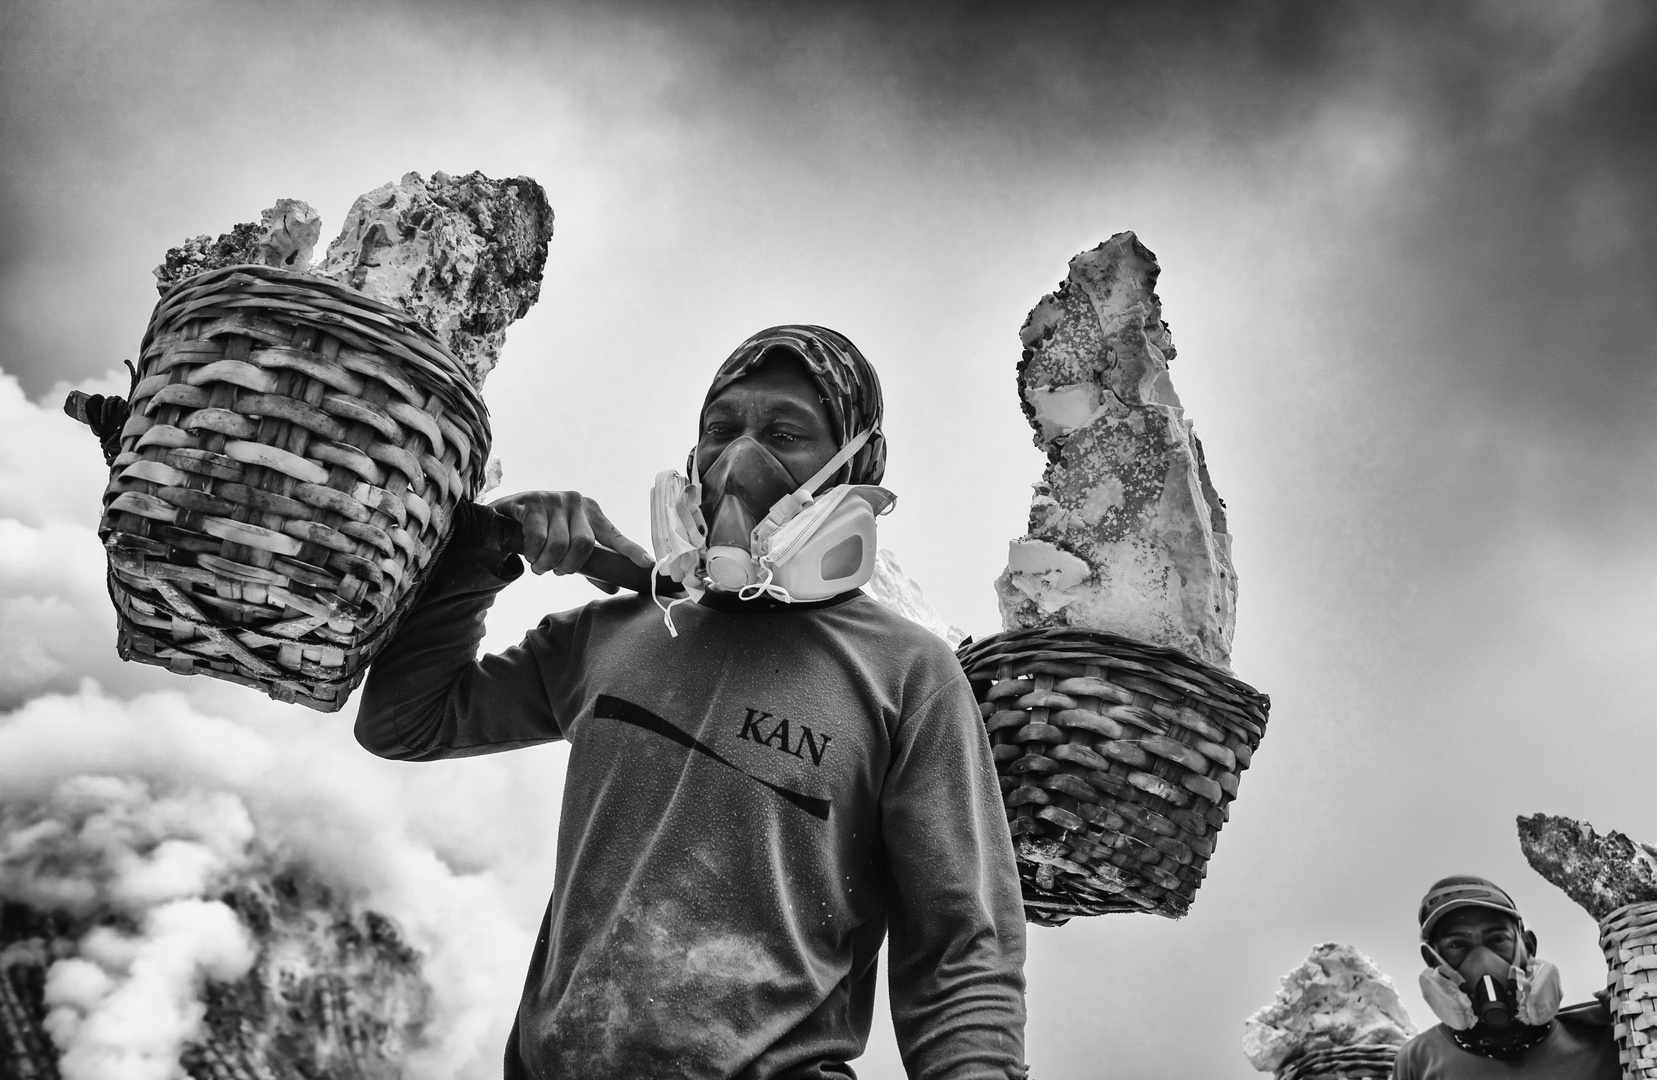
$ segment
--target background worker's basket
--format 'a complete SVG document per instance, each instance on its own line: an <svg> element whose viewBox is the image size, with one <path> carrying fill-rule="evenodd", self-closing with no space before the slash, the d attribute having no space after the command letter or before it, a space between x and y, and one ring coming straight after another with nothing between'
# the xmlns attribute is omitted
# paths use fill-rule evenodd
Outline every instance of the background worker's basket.
<svg viewBox="0 0 1657 1080"><path fill-rule="evenodd" d="M959 658L975 690L992 744L1018 860L1027 919L1054 926L1076 915L1143 910L1175 918L1185 914L1202 879L1239 780L1264 732L1270 700L1241 681L1178 652L1098 631L1053 627L996 634L961 648Z"/></svg>
<svg viewBox="0 0 1657 1080"><path fill-rule="evenodd" d="M1274 1080L1386 1080L1391 1077L1400 1046L1390 1044L1361 1044L1349 1046L1310 1050L1286 1062L1275 1074Z"/></svg>
<svg viewBox="0 0 1657 1080"><path fill-rule="evenodd" d="M482 482L491 440L485 407L457 360L412 316L326 279L253 264L200 274L173 287L157 305L144 339L99 526L109 557L109 590L119 615L118 649L122 658L235 681L326 712L339 708L415 599L446 537L453 512Z"/></svg>
<svg viewBox="0 0 1657 1080"><path fill-rule="evenodd" d="M1641 902L1615 909L1600 924L1600 943L1607 960L1614 1032L1624 1080L1657 1080L1657 902Z"/></svg>

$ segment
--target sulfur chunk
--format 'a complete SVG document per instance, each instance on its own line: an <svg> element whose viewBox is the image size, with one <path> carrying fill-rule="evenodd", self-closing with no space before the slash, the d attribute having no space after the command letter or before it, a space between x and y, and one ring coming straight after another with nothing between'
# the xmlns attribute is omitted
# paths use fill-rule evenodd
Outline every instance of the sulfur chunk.
<svg viewBox="0 0 1657 1080"><path fill-rule="evenodd" d="M1228 670L1237 590L1223 503L1209 479L1203 451L1169 378L1168 365L1176 354L1154 288L1159 271L1154 255L1128 231L1071 260L1067 279L1032 310L1020 334L1024 349L1018 380L1024 411L1049 462L1031 506L1028 533L1010 545L1008 568L996 583L1005 630L1064 624L1099 629L1174 649Z"/></svg>
<svg viewBox="0 0 1657 1080"><path fill-rule="evenodd" d="M231 231L216 238L206 235L195 237L168 251L162 263L153 272L160 292L165 293L180 281L207 271L238 264L254 263L298 271L307 270L321 231L320 217L312 207L300 200L279 199L274 206L262 212L260 222L237 224Z"/></svg>
<svg viewBox="0 0 1657 1080"><path fill-rule="evenodd" d="M1363 1046L1400 1046L1417 1033L1391 981L1368 957L1350 945L1326 943L1316 946L1305 961L1282 978L1275 1000L1246 1020L1242 1051L1257 1071L1276 1072L1307 1053Z"/></svg>
<svg viewBox="0 0 1657 1080"><path fill-rule="evenodd" d="M416 315L460 360L478 388L499 359L507 326L527 313L538 298L554 216L541 185L526 176L494 181L477 171L457 178L435 171L428 181L413 171L356 199L339 234L314 271Z"/></svg>
<svg viewBox="0 0 1657 1080"><path fill-rule="evenodd" d="M1642 902L1657 902L1657 850L1614 831L1601 837L1588 823L1567 818L1538 814L1517 820L1521 848L1528 862L1538 873L1565 892L1599 922L1619 907Z"/></svg>

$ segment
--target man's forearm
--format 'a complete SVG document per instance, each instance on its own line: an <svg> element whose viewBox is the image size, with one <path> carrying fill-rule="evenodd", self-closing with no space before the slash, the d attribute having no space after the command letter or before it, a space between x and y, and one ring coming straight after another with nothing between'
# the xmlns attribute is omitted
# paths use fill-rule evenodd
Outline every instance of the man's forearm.
<svg viewBox="0 0 1657 1080"><path fill-rule="evenodd" d="M997 942L966 947L979 955L956 957L957 964L946 960L935 969L924 972L917 956L900 960L893 955L891 973L894 1024L908 1075L920 1080L1014 1080L1023 1076L1025 1011L1022 946L1013 955L1002 952ZM914 988L927 985L931 992L904 992L903 987Z"/></svg>
<svg viewBox="0 0 1657 1080"><path fill-rule="evenodd" d="M452 705L475 660L484 632L484 617L496 593L510 580L490 573L472 551L453 545L442 556L423 595L371 666L361 698L355 732L360 744L381 757L416 760L440 756L446 727L453 727Z"/></svg>
<svg viewBox="0 0 1657 1080"><path fill-rule="evenodd" d="M888 781L883 823L895 885L889 954L893 1021L909 1075L928 1080L1004 1080L1023 1076L1025 926L1016 868L989 747L965 680L957 680L935 697L923 714L909 720Z"/></svg>

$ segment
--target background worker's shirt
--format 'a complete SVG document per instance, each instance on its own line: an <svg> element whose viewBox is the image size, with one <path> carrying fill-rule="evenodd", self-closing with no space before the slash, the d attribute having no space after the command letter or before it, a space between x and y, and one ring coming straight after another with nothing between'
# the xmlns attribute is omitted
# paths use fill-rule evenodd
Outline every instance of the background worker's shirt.
<svg viewBox="0 0 1657 1080"><path fill-rule="evenodd" d="M1456 1045L1442 1023L1416 1036L1402 1047L1392 1073L1393 1080L1620 1080L1622 1073L1611 1029L1608 1025L1572 1023L1557 1019L1547 1037L1513 1061L1501 1061L1477 1055Z"/></svg>
<svg viewBox="0 0 1657 1080"><path fill-rule="evenodd" d="M879 945L890 927L890 996L900 1051L913 1078L1002 1078L1022 1075L1024 923L1009 834L986 736L967 682L945 643L858 592L818 605L728 611L691 603L675 608L676 640L649 599L628 595L548 617L516 647L476 661L485 611L502 581L462 552L448 553L431 587L369 674L356 729L363 746L385 757L420 760L493 752L564 737L572 744L558 832L556 882L529 970L518 1016L518 1052L527 1075L539 1078L744 1078L850 1076L842 1063L861 1054L870 1027Z"/></svg>

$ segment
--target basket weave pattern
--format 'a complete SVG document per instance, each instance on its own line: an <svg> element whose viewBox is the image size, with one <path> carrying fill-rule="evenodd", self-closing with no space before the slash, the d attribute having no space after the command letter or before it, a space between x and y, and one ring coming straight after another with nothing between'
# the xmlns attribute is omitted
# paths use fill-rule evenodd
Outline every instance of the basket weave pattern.
<svg viewBox="0 0 1657 1080"><path fill-rule="evenodd" d="M962 648L959 657L978 698L998 768L1021 877L1028 920L1055 925L1075 915L1144 910L1176 918L1188 911L1243 771L1264 733L1269 699L1241 682L1179 652L1096 631L1052 627L997 634Z"/></svg>
<svg viewBox="0 0 1657 1080"><path fill-rule="evenodd" d="M1400 1047L1392 1044L1366 1044L1355 1046L1310 1050L1286 1063L1275 1075L1275 1080L1384 1080L1391 1076Z"/></svg>
<svg viewBox="0 0 1657 1080"><path fill-rule="evenodd" d="M1625 1080L1657 1080L1657 902L1629 904L1612 912L1600 923L1600 943L1607 960L1615 1038Z"/></svg>
<svg viewBox="0 0 1657 1080"><path fill-rule="evenodd" d="M119 614L119 654L127 659L256 686L276 698L330 711L339 708L413 600L445 538L455 506L480 486L491 440L485 408L459 363L411 316L325 279L250 264L202 274L176 286L158 303L141 347L129 416L106 491L100 532L109 555L109 591Z"/></svg>

